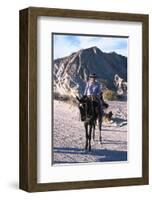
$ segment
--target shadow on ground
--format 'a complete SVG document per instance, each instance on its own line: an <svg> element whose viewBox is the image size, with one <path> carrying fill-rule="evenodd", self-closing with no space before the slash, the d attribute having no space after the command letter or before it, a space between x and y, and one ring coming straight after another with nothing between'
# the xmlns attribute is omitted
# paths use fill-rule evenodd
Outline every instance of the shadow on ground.
<svg viewBox="0 0 152 200"><path fill-rule="evenodd" d="M95 156L97 157L96 161L92 161L95 162L102 162L119 161L127 161L127 151L120 151L104 149L92 149L90 152L80 148L64 147L54 147L53 150L54 153L65 154L69 155L73 154L78 155L88 155ZM56 161L54 160L53 164L66 163L79 163L79 161L66 161L64 160L60 161Z"/></svg>

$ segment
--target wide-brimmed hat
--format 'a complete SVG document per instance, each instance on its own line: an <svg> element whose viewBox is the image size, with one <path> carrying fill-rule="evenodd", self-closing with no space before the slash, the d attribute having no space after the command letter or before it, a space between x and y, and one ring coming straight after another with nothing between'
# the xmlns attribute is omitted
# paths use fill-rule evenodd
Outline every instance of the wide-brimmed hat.
<svg viewBox="0 0 152 200"><path fill-rule="evenodd" d="M89 78L97 78L96 74L94 73L95 74L91 74L90 73Z"/></svg>

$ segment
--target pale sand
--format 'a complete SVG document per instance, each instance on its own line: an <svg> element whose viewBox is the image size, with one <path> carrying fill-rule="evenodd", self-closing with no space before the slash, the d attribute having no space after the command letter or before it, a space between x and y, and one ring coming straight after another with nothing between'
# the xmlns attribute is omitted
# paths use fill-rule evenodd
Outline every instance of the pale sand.
<svg viewBox="0 0 152 200"><path fill-rule="evenodd" d="M54 100L54 120L53 143L53 164L66 163L81 163L111 161L127 161L127 102L114 101L108 102L110 106L106 112L111 111L113 112L113 123L103 123L102 130L102 139L103 141L102 146L99 141L98 129L96 126L96 131L95 142L92 138L92 148L91 152L84 150L85 142L85 131L83 122L80 121L79 111L76 106L71 106L67 103L61 102Z"/></svg>

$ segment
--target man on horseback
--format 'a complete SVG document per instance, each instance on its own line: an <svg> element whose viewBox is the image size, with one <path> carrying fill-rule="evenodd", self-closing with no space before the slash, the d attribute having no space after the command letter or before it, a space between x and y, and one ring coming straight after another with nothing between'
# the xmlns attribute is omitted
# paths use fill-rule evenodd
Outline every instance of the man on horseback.
<svg viewBox="0 0 152 200"><path fill-rule="evenodd" d="M96 120L98 120L99 136L99 140L102 145L101 129L102 123L103 111L104 107L108 108L108 104L105 103L102 96L102 87L96 80L96 74L92 74L89 76L89 80L87 83L85 88L84 95L82 98L76 97L79 102L79 106L81 118L82 121L84 121L84 124L86 132L86 143L85 148L86 150L89 146L89 152L91 149L91 137L93 131L93 139L95 139L95 132Z"/></svg>
<svg viewBox="0 0 152 200"><path fill-rule="evenodd" d="M97 79L96 74L90 74L89 76L89 80L86 85L84 93L84 96L86 96L90 99L96 101L99 105L99 109L98 111L100 115L102 115L103 109L103 101L102 103L100 96L101 98L102 89L102 85L97 82L96 77Z"/></svg>
<svg viewBox="0 0 152 200"><path fill-rule="evenodd" d="M97 76L96 78L96 74L90 74L89 76L89 80L86 85L84 93L84 95L90 96L93 95L97 96L95 95L99 95L100 91L100 85L96 80Z"/></svg>

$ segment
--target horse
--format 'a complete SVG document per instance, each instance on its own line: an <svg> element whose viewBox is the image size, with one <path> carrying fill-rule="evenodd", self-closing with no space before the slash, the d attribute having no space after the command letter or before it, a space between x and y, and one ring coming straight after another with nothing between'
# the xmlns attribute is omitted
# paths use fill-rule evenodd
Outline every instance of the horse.
<svg viewBox="0 0 152 200"><path fill-rule="evenodd" d="M81 121L84 121L84 125L86 134L86 142L85 147L86 151L88 148L90 152L91 150L91 136L93 131L93 141L95 138L95 128L97 119L98 119L99 135L99 140L102 145L101 127L102 125L102 120L103 112L99 111L101 110L100 102L96 99L92 97L90 98L86 96L81 97L83 98L76 97L79 103L78 107L79 107L81 119ZM108 107L108 104L107 104L103 101L104 106L107 107Z"/></svg>

